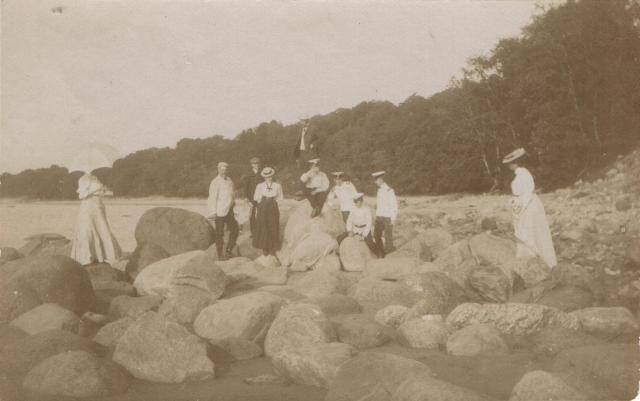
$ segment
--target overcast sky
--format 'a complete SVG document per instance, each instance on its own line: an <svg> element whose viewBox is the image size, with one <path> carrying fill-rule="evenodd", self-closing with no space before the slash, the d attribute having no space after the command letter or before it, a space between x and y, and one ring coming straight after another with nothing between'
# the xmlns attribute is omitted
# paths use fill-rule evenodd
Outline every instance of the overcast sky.
<svg viewBox="0 0 640 401"><path fill-rule="evenodd" d="M182 137L205 137L217 134L232 137L242 130L274 119L287 124L315 114L330 112L340 107L351 107L365 100L388 100L397 104L415 92L426 97L447 87L450 77L459 73L467 58L487 52L502 38L516 36L535 12L534 1L339 1L190 1L2 0L2 15L0 172L68 164L84 142L106 142L125 154L151 146L173 146Z"/></svg>

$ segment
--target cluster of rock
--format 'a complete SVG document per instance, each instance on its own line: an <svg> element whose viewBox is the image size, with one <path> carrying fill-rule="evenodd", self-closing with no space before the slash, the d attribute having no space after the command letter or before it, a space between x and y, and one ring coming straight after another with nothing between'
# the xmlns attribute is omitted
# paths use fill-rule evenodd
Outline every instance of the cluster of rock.
<svg viewBox="0 0 640 401"><path fill-rule="evenodd" d="M7 382L20 383L19 391L90 399L126 392L132 377L152 382L175 383L215 379L215 349L236 360L268 357L276 373L296 383L327 388L326 400L488 400L495 397L437 378L428 360L417 360L418 350L439 352L452 358L509 355L517 344L526 344L532 353L553 359L553 370L527 372L513 388L509 400L550 399L630 398L637 393L638 352L634 343L640 329L633 313L623 306L599 305L595 292L598 276L575 264L562 264L551 270L538 259L517 260L512 240L484 232L459 240L442 228L421 229L399 236L398 251L376 260L363 242L350 237L338 244L335 239L344 229L340 214L327 209L320 218L310 219L307 202L300 204L286 220L282 249L275 258L241 256L217 262L212 228L202 216L181 209L157 208L146 212L136 227L137 246L123 272L103 263L84 268L66 256L35 252L31 254L4 252L0 264L0 372L6 380L0 381L0 390ZM397 344L407 352L397 353L388 344Z"/></svg>

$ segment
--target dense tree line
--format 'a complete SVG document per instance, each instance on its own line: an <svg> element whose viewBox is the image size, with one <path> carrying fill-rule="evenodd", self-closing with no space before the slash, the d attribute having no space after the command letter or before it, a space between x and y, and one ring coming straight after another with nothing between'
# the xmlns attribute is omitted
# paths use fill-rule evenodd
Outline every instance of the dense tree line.
<svg viewBox="0 0 640 401"><path fill-rule="evenodd" d="M502 156L514 148L523 146L529 151L531 166L539 186L550 189L567 185L602 167L612 159L637 147L640 136L640 6L636 0L603 1L581 0L551 8L536 16L519 37L501 40L489 54L471 59L460 77L452 80L449 89L428 98L413 95L397 106L388 102L369 102L310 118L310 128L318 134L324 168L345 170L364 191L374 190L369 175L372 170L385 169L396 191L403 194L439 194L453 192L476 192L504 188L509 175L501 165ZM298 173L292 155L301 124L284 126L275 120L241 132L234 140L216 136L204 139L183 139L173 148L152 148L136 152L115 162L112 168L99 171L99 176L120 196L205 196L217 162L223 160L231 163L231 176L238 179L248 170L248 158L258 155L275 168L287 191L293 191ZM74 198L76 176L57 165L46 169L30 170L14 175L3 173L0 195L42 198Z"/></svg>

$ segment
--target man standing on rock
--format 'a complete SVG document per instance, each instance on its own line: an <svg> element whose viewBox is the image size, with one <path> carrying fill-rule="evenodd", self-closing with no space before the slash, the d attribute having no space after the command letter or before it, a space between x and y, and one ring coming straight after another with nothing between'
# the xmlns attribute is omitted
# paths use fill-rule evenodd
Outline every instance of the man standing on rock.
<svg viewBox="0 0 640 401"><path fill-rule="evenodd" d="M376 211L376 216L374 226L374 236L377 252L377 256L381 258L394 250L393 243L393 225L397 217L398 208L397 199L394 190L388 186L384 180L385 171L380 171L372 174L378 187ZM384 245L381 239L384 232Z"/></svg>
<svg viewBox="0 0 640 401"><path fill-rule="evenodd" d="M257 203L254 199L255 189L258 184L264 181L263 177L261 175L261 160L257 157L252 157L250 161L252 172L245 177L243 185L244 195L247 200L251 204L249 221L250 225L251 236L255 238L256 223Z"/></svg>
<svg viewBox="0 0 640 401"><path fill-rule="evenodd" d="M217 256L219 260L225 260L232 256L232 251L236 243L239 231L239 227L234 215L234 185L231 179L227 175L228 164L225 162L219 162L217 168L218 174L212 181L209 188L208 209L208 214L207 219L215 221L216 241ZM223 254L224 244L224 234L225 224L230 230L229 241L225 254Z"/></svg>
<svg viewBox="0 0 640 401"><path fill-rule="evenodd" d="M309 201L312 208L312 212L311 217L313 218L321 214L321 212L327 197L330 184L329 180L326 174L320 170L318 164L321 159L313 159L308 161L311 163L311 168L301 176L300 180L305 185L304 194Z"/></svg>
<svg viewBox="0 0 640 401"><path fill-rule="evenodd" d="M300 135L294 148L294 157L297 162L298 168L304 167L304 163L311 158L317 157L319 156L317 144L318 136L312 131L309 132L309 125L308 121L304 121Z"/></svg>

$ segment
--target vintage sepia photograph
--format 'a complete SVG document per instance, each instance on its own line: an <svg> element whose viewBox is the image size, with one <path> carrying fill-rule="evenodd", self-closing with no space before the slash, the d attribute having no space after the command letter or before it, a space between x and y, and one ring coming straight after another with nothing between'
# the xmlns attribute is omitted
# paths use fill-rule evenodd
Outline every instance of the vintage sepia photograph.
<svg viewBox="0 0 640 401"><path fill-rule="evenodd" d="M640 0L1 0L0 5L0 401L623 401L639 399L640 355Z"/></svg>

